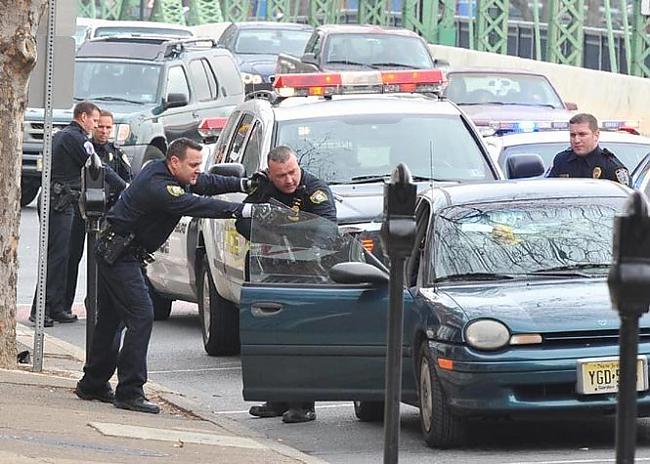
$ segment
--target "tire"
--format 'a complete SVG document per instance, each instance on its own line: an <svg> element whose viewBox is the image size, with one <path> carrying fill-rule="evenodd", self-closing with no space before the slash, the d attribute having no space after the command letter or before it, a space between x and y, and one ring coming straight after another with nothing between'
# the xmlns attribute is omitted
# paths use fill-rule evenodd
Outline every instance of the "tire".
<svg viewBox="0 0 650 464"><path fill-rule="evenodd" d="M167 320L170 316L172 305L173 300L160 295L147 280L147 284L154 311L154 320L157 321Z"/></svg>
<svg viewBox="0 0 650 464"><path fill-rule="evenodd" d="M199 309L204 347L207 354L213 356L238 354L240 350L239 329L239 313L235 305L221 296L215 286L206 259L201 259L200 266L199 291Z"/></svg>
<svg viewBox="0 0 650 464"><path fill-rule="evenodd" d="M20 204L22 208L30 204L36 197L41 187L40 178L23 178L21 181L21 193Z"/></svg>
<svg viewBox="0 0 650 464"><path fill-rule="evenodd" d="M425 441L430 448L447 448L457 446L463 443L466 435L466 422L463 418L453 414L449 406L435 369L435 360L431 357L426 341L421 344L419 363L418 389L420 406L420 418L421 428Z"/></svg>
<svg viewBox="0 0 650 464"><path fill-rule="evenodd" d="M384 417L384 410L385 404L384 402L366 401L354 401L354 411L357 418L362 422L374 422L383 421Z"/></svg>

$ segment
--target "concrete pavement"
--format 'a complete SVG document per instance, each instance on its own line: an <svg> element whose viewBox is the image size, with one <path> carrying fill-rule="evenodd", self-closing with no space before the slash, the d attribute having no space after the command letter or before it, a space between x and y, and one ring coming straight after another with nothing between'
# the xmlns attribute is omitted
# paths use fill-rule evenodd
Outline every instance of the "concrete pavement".
<svg viewBox="0 0 650 464"><path fill-rule="evenodd" d="M15 370L0 370L0 462L14 464L51 463L57 464L110 463L239 463L319 464L323 461L255 433L237 422L212 414L175 393L155 384L146 384L148 397L162 406L162 412L158 416L122 410L101 402L79 400L73 392L76 382L81 375L84 355L83 350L46 334L45 343L44 372L38 373L31 372L31 365L18 365ZM17 339L19 351L33 348L33 328L17 323Z"/></svg>

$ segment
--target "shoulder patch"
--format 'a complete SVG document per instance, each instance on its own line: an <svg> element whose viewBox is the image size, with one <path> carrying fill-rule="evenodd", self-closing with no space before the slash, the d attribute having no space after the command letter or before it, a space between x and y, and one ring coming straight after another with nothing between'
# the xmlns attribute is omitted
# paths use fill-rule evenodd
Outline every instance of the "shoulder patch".
<svg viewBox="0 0 650 464"><path fill-rule="evenodd" d="M620 183L625 185L628 186L630 185L630 178L628 170L625 168L620 168L615 171L616 180Z"/></svg>
<svg viewBox="0 0 650 464"><path fill-rule="evenodd" d="M173 185L171 184L166 187L169 194L174 197L178 197L186 193L179 185Z"/></svg>
<svg viewBox="0 0 650 464"><path fill-rule="evenodd" d="M319 204L324 202L328 200L328 196L327 193L322 190L319 189L312 193L310 197L311 202L315 204Z"/></svg>

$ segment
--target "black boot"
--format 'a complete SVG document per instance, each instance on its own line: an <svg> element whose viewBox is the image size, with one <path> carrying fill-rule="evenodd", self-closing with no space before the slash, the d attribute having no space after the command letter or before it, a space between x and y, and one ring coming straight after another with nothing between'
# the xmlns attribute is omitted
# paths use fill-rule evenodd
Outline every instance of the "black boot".
<svg viewBox="0 0 650 464"><path fill-rule="evenodd" d="M274 417L282 416L288 409L287 403L273 402L265 402L264 404L256 406L252 406L249 410L249 414L254 416L263 418Z"/></svg>
<svg viewBox="0 0 650 464"><path fill-rule="evenodd" d="M282 417L282 421L285 423L299 423L312 421L316 419L315 410L311 409L293 408L285 412Z"/></svg>
<svg viewBox="0 0 650 464"><path fill-rule="evenodd" d="M126 399L122 399L114 398L113 405L118 408L154 414L158 414L160 411L160 407L154 403L150 402L146 398L142 397L135 397L137 398Z"/></svg>

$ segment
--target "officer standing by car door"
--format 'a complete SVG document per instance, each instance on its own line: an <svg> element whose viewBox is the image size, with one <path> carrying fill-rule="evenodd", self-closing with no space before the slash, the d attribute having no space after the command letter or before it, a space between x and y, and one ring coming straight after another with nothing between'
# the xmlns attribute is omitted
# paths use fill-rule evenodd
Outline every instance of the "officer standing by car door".
<svg viewBox="0 0 650 464"><path fill-rule="evenodd" d="M255 190L243 201L247 203L267 203L272 199L277 200L297 212L302 211L317 215L336 223L336 209L333 195L328 185L323 181L300 168L296 153L288 146L278 146L271 150L267 156L268 166L267 172L260 172L253 175L251 179L256 186ZM250 407L249 414L259 417L274 417L281 416L284 423L298 423L316 420L314 402L272 402L268 401L262 405ZM237 219L236 224L237 230L245 237L250 240L251 227L251 219Z"/></svg>
<svg viewBox="0 0 650 464"><path fill-rule="evenodd" d="M79 263L83 254L85 234L85 225L78 208L78 203L81 180L81 170L93 148L88 138L96 128L100 114L99 108L92 103L84 101L77 104L73 110L73 121L63 129L55 134L52 139L52 162L51 207L49 217L49 226L47 264L49 270L46 283L45 326L51 327L54 321L65 323L77 321L77 316L72 314L71 308L75 292ZM123 188L126 184L110 169L106 169L107 182L117 188ZM36 295L35 295L29 320L35 323Z"/></svg>
<svg viewBox="0 0 650 464"><path fill-rule="evenodd" d="M232 218L250 216L251 206L200 197L193 194L210 195L247 190L249 181L245 178L229 177L201 173L202 159L202 146L186 138L179 138L170 144L165 160L155 160L146 165L105 216L105 224L97 243L96 252L98 259L98 318L91 351L88 355L83 378L78 382L75 392L80 399L113 402L115 407L149 413L159 413L159 407L145 398L143 387L147 380L146 356L154 318L153 307L141 267L152 259L150 254L163 244L183 216L218 218ZM115 393L108 382L117 368L119 381ZM121 349L120 344L124 327L125 331Z"/></svg>
<svg viewBox="0 0 650 464"><path fill-rule="evenodd" d="M597 119L592 114L582 113L574 116L569 120L570 138L570 148L556 155L547 177L580 178L606 179L630 186L630 178L629 171L617 157L610 151L599 146L599 131Z"/></svg>

